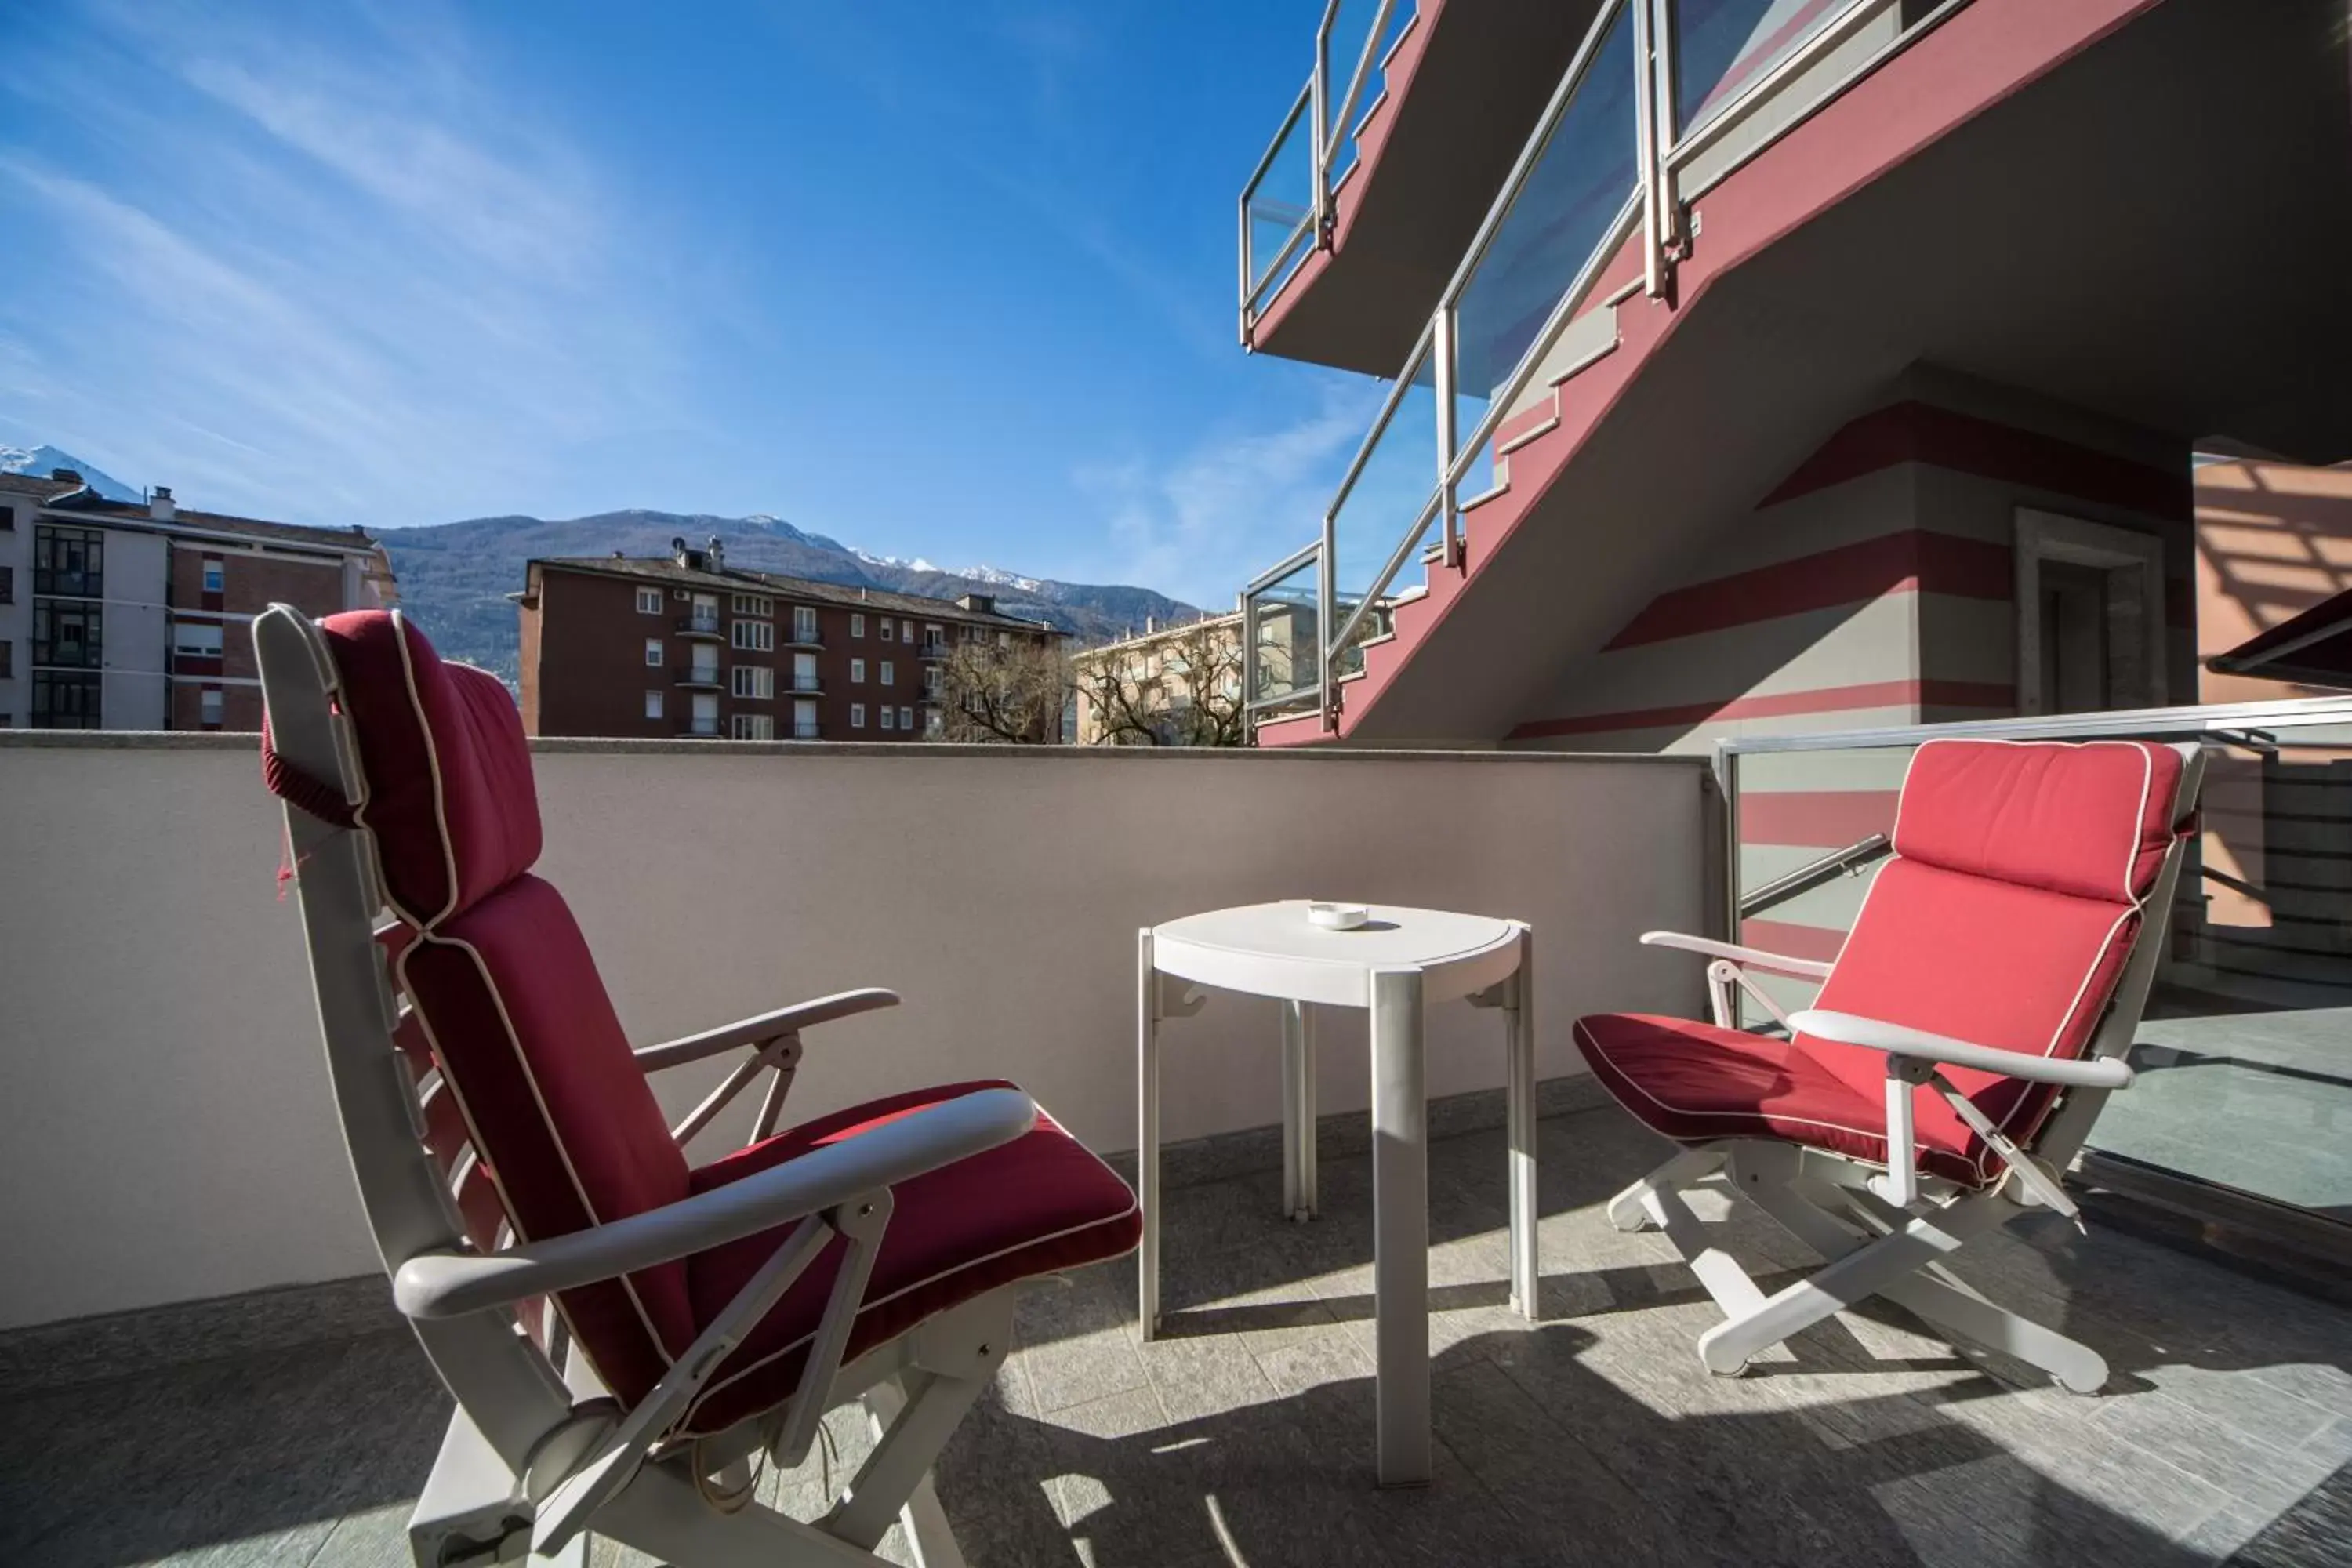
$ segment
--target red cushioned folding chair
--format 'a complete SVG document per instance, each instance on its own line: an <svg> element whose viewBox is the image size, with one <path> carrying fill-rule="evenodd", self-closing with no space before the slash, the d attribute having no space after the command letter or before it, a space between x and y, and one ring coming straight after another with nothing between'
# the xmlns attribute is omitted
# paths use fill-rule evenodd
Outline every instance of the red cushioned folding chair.
<svg viewBox="0 0 2352 1568"><path fill-rule="evenodd" d="M1905 778L1892 847L1833 965L1662 931L1642 940L1708 955L1713 1025L1626 1014L1580 1019L1575 1038L1594 1073L1630 1112L1684 1148L1609 1205L1618 1229L1662 1228L1728 1316L1698 1342L1704 1364L1727 1375L1792 1334L1874 1294L1897 1302L1944 1331L2031 1362L2078 1393L2104 1385L2106 1363L2087 1347L1990 1302L1938 1262L1973 1237L2040 1207L2082 1220L2059 1182L2111 1092L2132 1082L2127 1053L2158 962L2203 767L2197 749L2116 741L2075 744L1950 740L1921 745ZM1768 1297L1706 1236L1677 1189L1718 1174L1828 1260L1817 1271ZM1751 970L1823 981L1815 1007L1788 1016L1747 977ZM1735 993L1745 992L1790 1030L1782 1039L1735 1028Z"/></svg>
<svg viewBox="0 0 2352 1568"><path fill-rule="evenodd" d="M779 1130L807 1026L896 1003L887 991L853 991L632 1051L562 895L530 871L541 845L530 756L512 699L488 673L444 663L396 611L346 614L315 624L280 605L254 626L268 719L264 770L285 811L329 1064L352 1166L394 1294L458 1405L409 1531L420 1565L583 1552L589 1530L678 1564L866 1563L895 1517L931 1568L961 1561L928 1479L935 1458L1008 1351L1015 1282L1130 1251L1140 1226L1128 1186L1010 1084L980 1082L920 1090ZM871 1456L819 1520L802 1521L751 1501L755 1455L797 1465L829 1407L861 1397L878 1437ZM732 1054L742 1059L679 1127L667 1126L646 1074ZM691 1168L681 1147L763 1073L766 1091L744 1148Z"/></svg>

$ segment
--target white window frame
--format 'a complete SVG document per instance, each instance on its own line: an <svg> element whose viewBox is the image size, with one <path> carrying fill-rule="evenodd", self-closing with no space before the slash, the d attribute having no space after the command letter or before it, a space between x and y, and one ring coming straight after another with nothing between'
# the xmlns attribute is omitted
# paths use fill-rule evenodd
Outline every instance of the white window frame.
<svg viewBox="0 0 2352 1568"><path fill-rule="evenodd" d="M730 624L730 644L736 650L757 652L773 651L775 627L771 622L738 619Z"/></svg>
<svg viewBox="0 0 2352 1568"><path fill-rule="evenodd" d="M635 591L635 605L637 613L658 616L663 613L664 604L662 593L659 588L640 586Z"/></svg>
<svg viewBox="0 0 2352 1568"><path fill-rule="evenodd" d="M850 679L853 684L863 684L866 678L866 661L861 658L853 658L850 661Z"/></svg>
<svg viewBox="0 0 2352 1568"><path fill-rule="evenodd" d="M2116 693L2117 708L2165 707L2168 688L2164 543L2159 537L2035 509L2019 508L2016 514L2013 614L2015 625L2017 710L2022 716L2045 712L2042 685L2041 566L2045 560L2084 565L2132 578L2139 593L2143 610L2140 631L2142 678L2135 688Z"/></svg>
<svg viewBox="0 0 2352 1568"><path fill-rule="evenodd" d="M882 660L879 665L879 683L885 687L890 687L895 685L895 668L894 662L890 660Z"/></svg>
<svg viewBox="0 0 2352 1568"><path fill-rule="evenodd" d="M819 640L819 622L817 610L812 606L797 605L793 608L793 639L797 642L815 642Z"/></svg>
<svg viewBox="0 0 2352 1568"><path fill-rule="evenodd" d="M850 707L850 726L854 729L864 729L866 725L866 706L863 703L852 703Z"/></svg>
<svg viewBox="0 0 2352 1568"><path fill-rule="evenodd" d="M912 734L915 730L914 712L912 707L901 705L898 710L900 730Z"/></svg>
<svg viewBox="0 0 2352 1568"><path fill-rule="evenodd" d="M738 664L731 668L731 694L738 699L759 700L772 700L774 694L774 669L771 667Z"/></svg>
<svg viewBox="0 0 2352 1568"><path fill-rule="evenodd" d="M645 694L644 717L648 720L662 720L665 716L666 693L656 689L648 689Z"/></svg>
<svg viewBox="0 0 2352 1568"><path fill-rule="evenodd" d="M854 638L863 638L866 635L866 616L861 613L853 613L850 617L850 636Z"/></svg>
<svg viewBox="0 0 2352 1568"><path fill-rule="evenodd" d="M878 633L880 639L886 642L894 640L894 622L892 617L883 616L878 618Z"/></svg>
<svg viewBox="0 0 2352 1568"><path fill-rule="evenodd" d="M894 730L895 710L891 704L879 705L879 727L882 731L890 731Z"/></svg>
<svg viewBox="0 0 2352 1568"><path fill-rule="evenodd" d="M773 739L773 716L766 713L737 713L730 717L730 736L734 740L770 741Z"/></svg>
<svg viewBox="0 0 2352 1568"><path fill-rule="evenodd" d="M199 721L203 723L218 724L224 721L225 709L225 690L215 688L207 688L199 691Z"/></svg>
<svg viewBox="0 0 2352 1568"><path fill-rule="evenodd" d="M224 637L222 625L216 622L178 621L173 626L173 651L175 656L191 658L219 658L224 657ZM199 634L198 641L193 645L182 640L191 634ZM209 644L200 634L210 632Z"/></svg>
<svg viewBox="0 0 2352 1568"><path fill-rule="evenodd" d="M218 556L206 556L202 559L202 590L206 593L225 593L225 558Z"/></svg>
<svg viewBox="0 0 2352 1568"><path fill-rule="evenodd" d="M915 641L915 625L910 619L902 619L900 623L901 628L901 641L911 646Z"/></svg>
<svg viewBox="0 0 2352 1568"><path fill-rule="evenodd" d="M772 616L772 601L765 595L737 594L731 597L731 610L734 615L767 617Z"/></svg>
<svg viewBox="0 0 2352 1568"><path fill-rule="evenodd" d="M656 637L645 638L645 660L647 668L661 668L664 663L664 651L662 639Z"/></svg>

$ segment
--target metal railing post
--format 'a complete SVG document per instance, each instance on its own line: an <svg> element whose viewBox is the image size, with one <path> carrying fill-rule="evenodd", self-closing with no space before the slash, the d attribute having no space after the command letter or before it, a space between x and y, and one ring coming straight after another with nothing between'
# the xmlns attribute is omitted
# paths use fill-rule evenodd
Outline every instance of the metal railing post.
<svg viewBox="0 0 2352 1568"><path fill-rule="evenodd" d="M1453 304L1442 302L1433 322L1432 353L1435 356L1437 480L1440 489L1443 528L1442 563L1449 569L1458 564L1459 527L1454 487L1447 481L1455 453L1456 425L1454 379L1454 344L1458 323Z"/></svg>
<svg viewBox="0 0 2352 1568"><path fill-rule="evenodd" d="M1252 239L1250 212L1250 193L1246 188L1237 201L1239 273L1237 304L1237 326L1239 344L1246 350L1251 347L1251 310L1253 277Z"/></svg>
<svg viewBox="0 0 2352 1568"><path fill-rule="evenodd" d="M1674 71L1675 19L1675 0L1642 0L1654 7L1651 26L1652 52L1651 63L1653 138L1651 158L1658 205L1657 241L1662 257L1679 241L1679 204L1675 195L1675 178L1670 157L1676 131L1677 94Z"/></svg>
<svg viewBox="0 0 2352 1568"><path fill-rule="evenodd" d="M1664 290L1663 257L1658 195L1658 142L1655 131L1655 84L1652 38L1654 16L1654 0L1630 0L1634 28L1635 92L1635 128L1638 177L1641 185L1645 294L1653 299L1660 296Z"/></svg>
<svg viewBox="0 0 2352 1568"><path fill-rule="evenodd" d="M1327 731L1336 731L1336 688L1331 678L1333 666L1330 632L1335 612L1335 512L1327 511L1323 520L1318 576L1318 619L1314 636L1318 652L1318 699L1322 716L1321 728Z"/></svg>
<svg viewBox="0 0 2352 1568"><path fill-rule="evenodd" d="M1313 190L1312 206L1316 248L1327 245L1331 225L1331 215L1327 142L1327 115L1328 100L1328 62L1329 36L1340 0L1328 0L1317 33L1315 57L1310 81L1310 153Z"/></svg>
<svg viewBox="0 0 2352 1568"><path fill-rule="evenodd" d="M1257 699L1257 633L1258 602L1255 596L1245 592L1237 596L1237 605L1241 612L1242 658L1242 712L1246 739L1254 743L1256 725L1254 705Z"/></svg>

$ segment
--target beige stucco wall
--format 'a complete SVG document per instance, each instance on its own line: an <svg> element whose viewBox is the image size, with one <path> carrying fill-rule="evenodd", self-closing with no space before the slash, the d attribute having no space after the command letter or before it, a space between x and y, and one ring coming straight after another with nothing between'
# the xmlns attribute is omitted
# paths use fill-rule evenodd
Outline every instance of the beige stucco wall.
<svg viewBox="0 0 2352 1568"><path fill-rule="evenodd" d="M1135 929L1202 909L1278 897L1335 897L1459 908L1531 920L1538 936L1540 1071L1574 1071L1568 1025L1581 1010L1688 1008L1699 982L1688 961L1635 945L1638 931L1702 920L1702 774L1685 760L1537 756L979 748L724 747L556 742L537 756L548 843L541 868L571 899L631 1037L648 1042L853 984L898 988L906 1005L813 1034L793 1102L803 1115L918 1083L997 1073L1018 1080L1097 1148L1132 1146ZM341 1150L310 1007L295 903L278 901L278 826L247 739L0 736L0 852L11 895L0 903L0 1115L2 1327L364 1272L374 1267ZM1165 1133L1173 1140L1265 1124L1278 1117L1274 1004L1226 997L1166 1030ZM1500 1083L1497 1016L1449 1005L1431 1018L1429 1087L1438 1096ZM1361 1021L1337 1016L1327 1025L1321 1096L1327 1112L1367 1104ZM681 1110L709 1080L686 1076L664 1098Z"/></svg>

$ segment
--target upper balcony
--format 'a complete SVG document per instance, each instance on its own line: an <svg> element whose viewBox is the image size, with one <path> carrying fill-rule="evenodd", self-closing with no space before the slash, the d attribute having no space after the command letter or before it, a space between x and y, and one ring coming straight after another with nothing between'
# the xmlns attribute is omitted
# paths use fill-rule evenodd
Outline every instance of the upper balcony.
<svg viewBox="0 0 2352 1568"><path fill-rule="evenodd" d="M2206 431L2320 462L2352 453L2352 300L2329 280L2352 255L2352 134L2340 14L2323 4L2239 8L2208 3L1784 0L1613 0L1595 14L1493 203L1391 365L1391 391L1321 517L1299 519L1300 548L1251 584L1251 686L1262 742L1498 741L1574 660L1590 658L1724 527L1914 366L1955 374L2092 418L2181 439ZM2213 223L2189 193L2225 186L2260 222ZM2069 257L2063 288L2020 260L2029 252ZM2248 297L2248 270L2292 273Z"/></svg>
<svg viewBox="0 0 2352 1568"><path fill-rule="evenodd" d="M789 1114L811 1116L919 1083L1004 1073L1098 1150L1134 1143L1135 929L1201 909L1302 891L1511 913L1538 932L1540 1323L1507 1310L1500 1032L1492 1014L1450 1005L1429 1014L1430 1268L1437 1475L1427 1489L1374 1490L1370 1093L1358 1016L1329 1012L1322 1063L1323 1215L1293 1225L1276 1204L1276 1009L1230 997L1168 1024L1165 1331L1139 1339L1130 1262L1024 1286L1012 1354L937 1468L937 1495L973 1563L1416 1563L1625 1561L2109 1563L2178 1568L2327 1541L2346 1480L2352 1317L2167 1238L2149 1212L2092 1192L2087 1236L2053 1217L1970 1246L1952 1266L1974 1288L2032 1300L2114 1363L2104 1398L2072 1399L2001 1355L1958 1352L1892 1306L1843 1314L1738 1381L1710 1376L1690 1352L1706 1302L1662 1237L1612 1229L1603 1205L1663 1152L1576 1067L1568 1021L1594 1006L1688 1012L1700 999L1696 965L1635 942L1644 928L1722 926L1721 805L1698 759L861 746L720 755L683 742L576 741L533 746L547 840L539 870L566 892L632 1036L648 1042L856 984L895 986L905 1004L811 1035ZM450 1400L392 1307L338 1139L297 902L272 898L283 818L258 784L252 736L73 736L0 734L7 864L43 897L0 910L0 1036L13 1131L0 1145L12 1265L0 1283L0 1473L19 1479L0 1515L0 1559L17 1562L404 1563L404 1521L432 1465ZM832 1414L825 1448L761 1486L807 1517L866 1457L869 1426L853 1405ZM2312 1092L2312 1075L2259 1078L2210 1047L2171 1061L2172 1092L2244 1115L2245 1096ZM1703 1211L1721 1247L1760 1271L1810 1264L1806 1249L1727 1195ZM1772 914L1831 927L1856 886L1839 878ZM665 1110L682 1116L720 1077L720 1064L662 1075ZM699 1136L698 1160L740 1141L755 1095ZM780 889L825 910L776 941ZM1819 773L1770 779L1748 758L1734 786L1770 791ZM1754 893L1791 879L1743 854Z"/></svg>
<svg viewBox="0 0 2352 1568"><path fill-rule="evenodd" d="M694 614L677 619L677 635L693 638L723 641L727 636L725 623L716 612L705 614Z"/></svg>
<svg viewBox="0 0 2352 1568"><path fill-rule="evenodd" d="M1511 167L1590 19L1597 0L1563 0L1558 5L1485 5L1429 0L1328 0L1313 38L1313 67L1240 200L1241 342L1254 351L1384 376L1401 363Z"/></svg>

